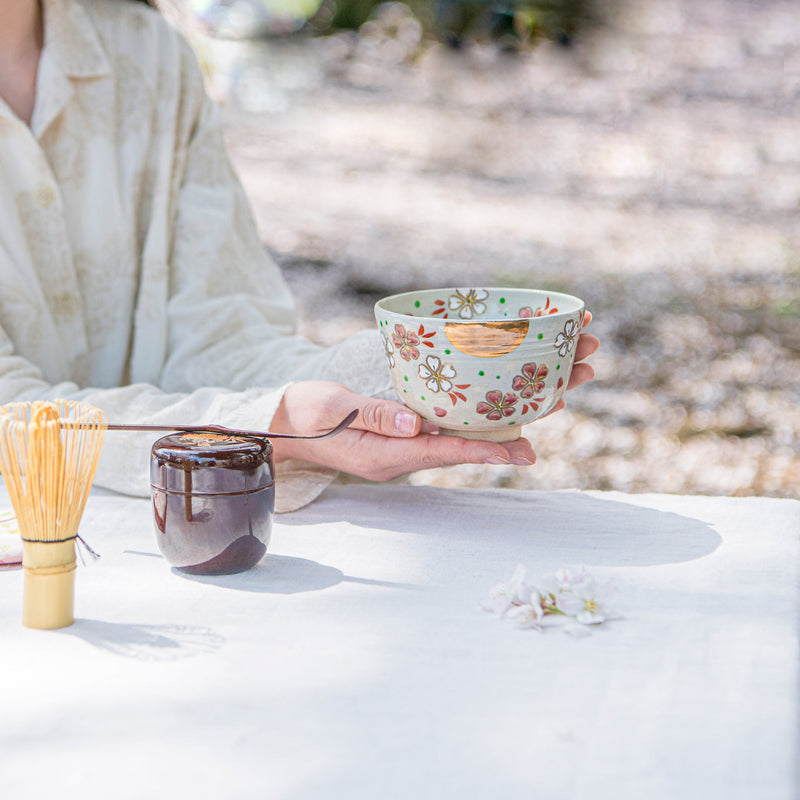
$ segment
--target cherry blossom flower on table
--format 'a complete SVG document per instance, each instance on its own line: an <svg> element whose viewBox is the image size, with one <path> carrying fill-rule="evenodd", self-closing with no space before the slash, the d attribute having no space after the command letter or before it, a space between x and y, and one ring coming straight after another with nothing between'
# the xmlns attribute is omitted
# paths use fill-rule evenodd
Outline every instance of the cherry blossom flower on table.
<svg viewBox="0 0 800 800"><path fill-rule="evenodd" d="M488 596L481 602L482 609L499 617L503 617L515 627L541 629L545 613L545 608L542 602L542 595L539 589L530 585L525 580L526 570L523 564L518 564L510 578L497 584L489 590Z"/></svg>
<svg viewBox="0 0 800 800"><path fill-rule="evenodd" d="M599 581L582 567L578 572L572 573L567 570L561 570L556 575L558 590L554 597L559 608L566 616L574 616L577 622L586 625L599 624L619 616L612 604L617 591L615 583L608 581Z"/></svg>
<svg viewBox="0 0 800 800"><path fill-rule="evenodd" d="M575 635L586 635L585 626L600 624L621 617L612 604L616 592L616 584L609 580L600 581L583 567L576 570L562 569L553 574L544 576L536 585L527 583L525 566L519 563L511 577L493 587L481 605L485 610L505 620L516 627L540 630L559 624L567 633Z"/></svg>

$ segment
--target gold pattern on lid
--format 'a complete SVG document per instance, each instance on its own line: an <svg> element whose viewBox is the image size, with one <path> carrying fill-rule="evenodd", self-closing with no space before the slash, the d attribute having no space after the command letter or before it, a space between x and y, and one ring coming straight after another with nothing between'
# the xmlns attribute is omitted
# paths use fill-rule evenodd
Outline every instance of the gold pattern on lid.
<svg viewBox="0 0 800 800"><path fill-rule="evenodd" d="M445 334L454 347L466 354L479 357L492 358L499 357L513 351L524 341L529 329L529 320L524 318L519 320L477 322L473 323L455 322L445 322Z"/></svg>

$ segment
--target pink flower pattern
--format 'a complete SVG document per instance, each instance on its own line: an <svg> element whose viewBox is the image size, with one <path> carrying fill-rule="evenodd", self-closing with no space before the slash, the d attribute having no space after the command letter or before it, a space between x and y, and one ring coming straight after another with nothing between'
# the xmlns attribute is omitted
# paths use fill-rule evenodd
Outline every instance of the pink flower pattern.
<svg viewBox="0 0 800 800"><path fill-rule="evenodd" d="M545 379L548 374L548 369L546 365L542 364L537 367L536 362L531 362L524 365L521 370L522 374L514 377L512 383L512 388L519 393L523 399L529 399L543 391L545 386Z"/></svg>
<svg viewBox="0 0 800 800"><path fill-rule="evenodd" d="M493 390L486 393L486 400L478 403L476 409L478 414L485 415L488 420L497 421L514 414L516 410L515 406L519 399L517 395L513 392L508 392L504 395L502 391L498 390Z"/></svg>
<svg viewBox="0 0 800 800"><path fill-rule="evenodd" d="M415 360L419 358L419 351L420 337L412 330L406 330L401 324L395 324L395 331L392 335L392 342L402 358L406 361Z"/></svg>

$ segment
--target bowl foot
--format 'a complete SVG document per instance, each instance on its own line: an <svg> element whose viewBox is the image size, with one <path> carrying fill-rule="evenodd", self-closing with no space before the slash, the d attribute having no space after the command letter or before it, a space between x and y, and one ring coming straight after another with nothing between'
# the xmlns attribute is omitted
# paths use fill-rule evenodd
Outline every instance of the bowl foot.
<svg viewBox="0 0 800 800"><path fill-rule="evenodd" d="M510 426L505 428L500 428L489 430L464 430L460 429L454 430L450 429L440 428L440 434L470 439L499 442L507 442L514 441L520 438L522 426Z"/></svg>

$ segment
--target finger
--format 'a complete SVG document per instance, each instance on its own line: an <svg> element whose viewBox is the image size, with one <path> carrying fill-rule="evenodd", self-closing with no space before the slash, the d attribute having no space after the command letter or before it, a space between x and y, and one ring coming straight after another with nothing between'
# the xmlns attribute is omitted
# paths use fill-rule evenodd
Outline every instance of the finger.
<svg viewBox="0 0 800 800"><path fill-rule="evenodd" d="M392 437L412 437L419 434L422 422L421 417L399 402L364 397L353 395L359 414L351 427L361 430Z"/></svg>
<svg viewBox="0 0 800 800"><path fill-rule="evenodd" d="M421 418L400 402L376 399L358 395L342 385L324 381L308 381L293 384L288 387L272 422L272 428L277 432L294 433L305 435L326 431L356 409L359 413L350 428L363 431L370 431L388 436L415 436L420 430ZM280 450L290 451L293 447L292 440L283 440Z"/></svg>
<svg viewBox="0 0 800 800"><path fill-rule="evenodd" d="M589 310L585 310L582 328L586 328L591 322L592 318L592 314Z"/></svg>
<svg viewBox="0 0 800 800"><path fill-rule="evenodd" d="M581 361L598 350L600 343L597 337L590 334L580 334L576 348L575 361Z"/></svg>
<svg viewBox="0 0 800 800"><path fill-rule="evenodd" d="M376 434L366 432L360 434L362 438L349 449L349 460L344 470L371 480L390 480L405 474L422 470L461 464L480 464L509 465L513 457L506 446L497 443L435 434L421 434L412 438L397 438L387 439ZM532 463L532 451L524 447L518 457L520 465ZM330 454L337 458L339 454ZM359 435L354 431L351 435Z"/></svg>
<svg viewBox="0 0 800 800"><path fill-rule="evenodd" d="M523 437L515 441L506 443L505 444L506 449L510 457L512 465L525 466L535 463L536 459L535 453L529 440Z"/></svg>
<svg viewBox="0 0 800 800"><path fill-rule="evenodd" d="M595 375L595 370L591 365L581 363L574 366L567 385L567 389L570 390L575 388L593 379Z"/></svg>

